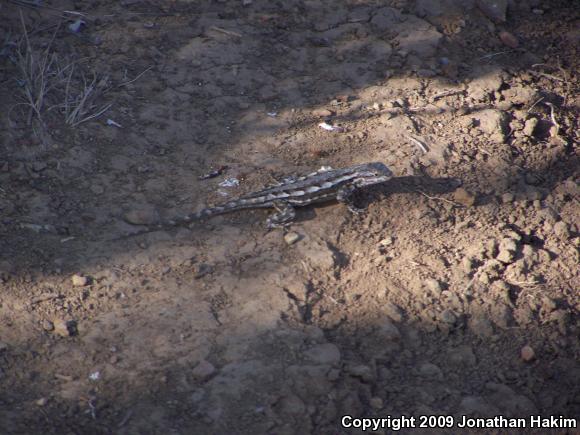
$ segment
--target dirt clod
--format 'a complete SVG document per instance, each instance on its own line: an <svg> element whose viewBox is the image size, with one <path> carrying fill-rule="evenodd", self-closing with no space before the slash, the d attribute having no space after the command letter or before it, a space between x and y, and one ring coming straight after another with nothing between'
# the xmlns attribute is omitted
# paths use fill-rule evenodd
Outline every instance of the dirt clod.
<svg viewBox="0 0 580 435"><path fill-rule="evenodd" d="M69 337L73 336L77 334L77 325L76 321L72 320L59 319L55 319L52 323L53 325L53 329L54 333L63 337Z"/></svg>

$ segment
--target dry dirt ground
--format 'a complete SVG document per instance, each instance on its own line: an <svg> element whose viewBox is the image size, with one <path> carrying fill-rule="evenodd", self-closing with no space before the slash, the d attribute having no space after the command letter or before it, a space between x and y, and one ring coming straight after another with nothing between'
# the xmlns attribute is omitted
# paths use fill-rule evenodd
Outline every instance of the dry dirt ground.
<svg viewBox="0 0 580 435"><path fill-rule="evenodd" d="M341 416L549 416L580 417L580 366L578 92L580 25L576 1L345 0L45 1L42 8L5 0L0 5L0 434L327 434L360 433L340 426ZM184 228L113 240L144 225L230 199L287 175L378 160L390 166L397 178L359 194L366 211L358 216L337 204L299 209L297 221L286 230L265 231L266 211L238 212ZM216 178L199 179L220 167ZM331 132L318 126L322 122L338 128Z"/></svg>

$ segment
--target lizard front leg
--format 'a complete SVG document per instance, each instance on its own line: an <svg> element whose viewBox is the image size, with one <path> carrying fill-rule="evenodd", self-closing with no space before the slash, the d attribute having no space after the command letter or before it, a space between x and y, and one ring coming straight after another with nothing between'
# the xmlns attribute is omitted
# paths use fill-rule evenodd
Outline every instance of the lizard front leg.
<svg viewBox="0 0 580 435"><path fill-rule="evenodd" d="M354 194L357 189L353 186L343 186L338 190L336 198L338 202L345 204L351 212L358 214L365 210L356 206L354 202Z"/></svg>
<svg viewBox="0 0 580 435"><path fill-rule="evenodd" d="M296 215L296 211L292 205L286 202L282 201L276 201L273 206L276 212L269 217L267 221L267 228L270 229L276 228L283 227L287 226L290 222L294 220Z"/></svg>

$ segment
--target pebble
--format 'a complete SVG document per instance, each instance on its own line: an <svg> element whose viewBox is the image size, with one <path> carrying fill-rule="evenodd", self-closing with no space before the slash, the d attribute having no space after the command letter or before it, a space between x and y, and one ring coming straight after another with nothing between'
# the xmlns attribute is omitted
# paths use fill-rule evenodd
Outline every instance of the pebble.
<svg viewBox="0 0 580 435"><path fill-rule="evenodd" d="M473 206L475 203L476 198L475 195L474 195L463 188L457 188L453 194L453 197L455 201L464 206L469 207Z"/></svg>
<svg viewBox="0 0 580 435"><path fill-rule="evenodd" d="M72 281L72 285L76 287L83 287L87 285L88 285L89 281L87 277L78 274L74 274L71 279Z"/></svg>
<svg viewBox="0 0 580 435"><path fill-rule="evenodd" d="M401 334L398 328L388 319L384 319L382 323L379 327L377 333L380 338L386 341L396 341L401 338Z"/></svg>
<svg viewBox="0 0 580 435"><path fill-rule="evenodd" d="M467 396L462 399L459 406L462 413L470 415L476 415L480 417L491 417L499 414L499 410L495 407L487 402L484 398L477 396Z"/></svg>
<svg viewBox="0 0 580 435"><path fill-rule="evenodd" d="M379 245L385 247L383 246L388 246L392 245L394 241L393 237L389 236L387 237L386 237L379 242Z"/></svg>
<svg viewBox="0 0 580 435"><path fill-rule="evenodd" d="M123 219L127 222L131 224L138 225L149 225L157 223L159 220L159 215L157 211L152 207L145 207L143 208L130 210L123 215Z"/></svg>
<svg viewBox="0 0 580 435"><path fill-rule="evenodd" d="M427 278L424 282L425 287L435 295L437 296L441 294L442 290L442 286L440 282L438 280L431 278Z"/></svg>
<svg viewBox="0 0 580 435"><path fill-rule="evenodd" d="M301 236L297 233L292 231L285 234L284 237L285 242L289 245L291 245L295 243L300 240Z"/></svg>
<svg viewBox="0 0 580 435"><path fill-rule="evenodd" d="M199 279L206 275L212 273L214 268L210 265L205 263L200 263L193 266L193 275L194 279Z"/></svg>
<svg viewBox="0 0 580 435"><path fill-rule="evenodd" d="M354 377L360 378L365 382L369 383L375 381L375 376L372 369L366 365L361 364L349 368L348 373Z"/></svg>
<svg viewBox="0 0 580 435"><path fill-rule="evenodd" d="M334 112L328 109L316 109L311 112L313 116L324 118L332 116L334 113Z"/></svg>
<svg viewBox="0 0 580 435"><path fill-rule="evenodd" d="M527 120L526 119L524 127L522 131L525 136L532 137L538 123L538 119L536 118L531 118Z"/></svg>
<svg viewBox="0 0 580 435"><path fill-rule="evenodd" d="M403 319L403 311L400 307L395 304L391 302L387 302L385 305L385 314L392 320L397 323L400 323Z"/></svg>
<svg viewBox="0 0 580 435"><path fill-rule="evenodd" d="M440 380L443 378L443 374L441 370L437 365L430 363L422 363L419 368L419 375L425 378L435 379Z"/></svg>
<svg viewBox="0 0 580 435"><path fill-rule="evenodd" d="M308 295L309 291L307 284L305 282L298 280L289 280L289 282L284 284L284 288L299 301L303 302L307 300Z"/></svg>
<svg viewBox="0 0 580 435"><path fill-rule="evenodd" d="M48 401L48 399L44 397L43 397L36 400L35 403L37 406L42 407L46 405Z"/></svg>
<svg viewBox="0 0 580 435"><path fill-rule="evenodd" d="M499 302L491 306L491 313L495 324L504 329L508 328L512 326L514 322L514 320L511 308L503 303Z"/></svg>
<svg viewBox="0 0 580 435"><path fill-rule="evenodd" d="M556 309L557 307L555 300L545 295L542 299L541 304L542 310L545 314L550 313Z"/></svg>
<svg viewBox="0 0 580 435"><path fill-rule="evenodd" d="M63 337L68 337L76 335L77 331L77 325L75 321L71 320L57 319L52 322L54 327L54 333L55 333Z"/></svg>
<svg viewBox="0 0 580 435"><path fill-rule="evenodd" d="M492 336L494 332L493 326L490 321L486 318L479 316L471 318L469 323L469 327L471 331L480 337L484 338L488 338Z"/></svg>
<svg viewBox="0 0 580 435"><path fill-rule="evenodd" d="M555 224L553 228L554 232L559 239L565 240L569 239L570 235L570 231L568 226L566 222L562 221L560 221Z"/></svg>
<svg viewBox="0 0 580 435"><path fill-rule="evenodd" d="M193 377L200 380L204 380L208 378L215 373L216 369L211 363L204 359L199 362L197 366L193 369L191 373Z"/></svg>
<svg viewBox="0 0 580 435"><path fill-rule="evenodd" d="M369 401L370 406L374 409L377 410L383 408L384 403L382 398L378 397L372 397Z"/></svg>
<svg viewBox="0 0 580 435"><path fill-rule="evenodd" d="M300 398L295 395L291 394L282 398L277 404L278 409L280 414L286 416L299 416L303 415L306 411L306 406L304 402Z"/></svg>
<svg viewBox="0 0 580 435"><path fill-rule="evenodd" d="M499 32L499 37L503 44L509 47L514 49L518 47L519 46L519 42L517 38L512 34L510 32L504 31Z"/></svg>
<svg viewBox="0 0 580 435"><path fill-rule="evenodd" d="M501 199L502 203L507 204L507 203L511 203L513 202L515 198L514 194L513 194L509 192L505 192L507 193L502 194Z"/></svg>
<svg viewBox="0 0 580 435"><path fill-rule="evenodd" d="M49 331L49 332L54 330L54 323L47 319L44 319L42 322L42 327L45 331Z"/></svg>
<svg viewBox="0 0 580 435"><path fill-rule="evenodd" d="M447 309L440 313L439 319L443 322L450 325L454 325L457 321L457 317L456 316L452 310Z"/></svg>
<svg viewBox="0 0 580 435"><path fill-rule="evenodd" d="M517 241L511 238L504 238L500 243L499 248L499 252L496 259L505 264L512 263L515 259L516 254L518 246Z"/></svg>
<svg viewBox="0 0 580 435"><path fill-rule="evenodd" d="M105 191L105 190L103 186L99 184L95 184L91 186L91 191L96 195L100 195L104 193Z"/></svg>
<svg viewBox="0 0 580 435"><path fill-rule="evenodd" d="M341 355L340 351L337 346L331 343L326 343L311 347L305 354L306 358L312 362L319 364L325 364L331 365L338 364L341 359Z"/></svg>
<svg viewBox="0 0 580 435"><path fill-rule="evenodd" d="M506 21L506 13L508 4L508 0L477 0L477 5L482 12L489 18L493 21L497 23L501 23Z"/></svg>
<svg viewBox="0 0 580 435"><path fill-rule="evenodd" d="M467 345L463 345L448 351L448 360L452 365L461 366L474 366L476 363L476 359L475 355L471 346Z"/></svg>
<svg viewBox="0 0 580 435"><path fill-rule="evenodd" d="M535 359L535 353L532 347L528 345L525 345L521 350L521 357L525 362L529 362Z"/></svg>

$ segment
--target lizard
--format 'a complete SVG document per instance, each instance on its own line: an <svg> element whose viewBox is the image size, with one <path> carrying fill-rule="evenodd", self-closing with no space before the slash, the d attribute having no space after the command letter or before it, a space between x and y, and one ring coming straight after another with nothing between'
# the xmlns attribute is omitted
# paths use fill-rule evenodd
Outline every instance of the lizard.
<svg viewBox="0 0 580 435"><path fill-rule="evenodd" d="M123 237L132 237L142 234L188 224L192 222L222 214L248 209L267 208L273 208L277 211L267 219L267 228L284 227L294 220L296 213L294 208L334 200L345 204L354 212L361 211L355 207L352 199L354 192L361 188L385 182L392 178L393 174L387 166L379 162L372 162L339 169L324 167L317 171L300 177L289 177L274 185L213 207L203 209L197 212L165 221L152 225Z"/></svg>

